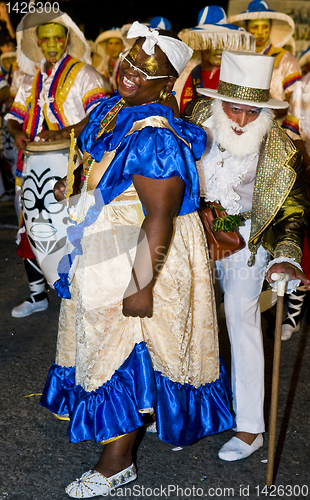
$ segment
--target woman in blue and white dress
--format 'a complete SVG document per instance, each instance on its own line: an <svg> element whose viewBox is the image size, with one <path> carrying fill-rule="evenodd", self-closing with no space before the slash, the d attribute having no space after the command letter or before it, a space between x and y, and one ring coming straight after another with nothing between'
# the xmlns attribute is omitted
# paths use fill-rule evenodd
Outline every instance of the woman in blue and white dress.
<svg viewBox="0 0 310 500"><path fill-rule="evenodd" d="M72 214L75 221L67 233L74 250L59 265L60 279L56 285L62 297L56 360L50 370L41 403L59 416L69 415L70 422L68 432L71 441L93 440L103 442L105 446L98 463L78 480L70 484L66 490L71 497L84 498L107 494L111 489L136 479L136 469L133 463L133 448L145 413L155 413L159 439L174 445L186 446L204 436L232 428L227 376L219 361L216 313L206 239L197 211L199 204L199 186L195 160L200 158L206 146L206 136L203 130L174 116L171 109L163 104L165 97L171 95L173 84L191 55L191 50L170 32L153 30L135 22L127 35L138 39L128 54L122 56L119 90L112 97L101 104L91 113L88 124L80 136L79 145L84 154L83 187L80 199ZM58 182L55 193L58 200L63 197L65 183Z"/></svg>

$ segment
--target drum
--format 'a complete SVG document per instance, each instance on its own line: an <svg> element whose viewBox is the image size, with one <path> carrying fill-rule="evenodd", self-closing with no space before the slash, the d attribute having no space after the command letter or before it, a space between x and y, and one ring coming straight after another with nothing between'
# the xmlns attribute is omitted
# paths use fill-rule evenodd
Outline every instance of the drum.
<svg viewBox="0 0 310 500"><path fill-rule="evenodd" d="M68 164L70 149L70 140L58 140L51 142L30 142L24 152L24 165L22 179L22 191L21 198L24 223L31 248L47 281L51 286L59 277L57 271L58 262L65 253L66 235L66 230L68 219L67 201L57 202L53 194L53 189L56 182L67 175Z"/></svg>

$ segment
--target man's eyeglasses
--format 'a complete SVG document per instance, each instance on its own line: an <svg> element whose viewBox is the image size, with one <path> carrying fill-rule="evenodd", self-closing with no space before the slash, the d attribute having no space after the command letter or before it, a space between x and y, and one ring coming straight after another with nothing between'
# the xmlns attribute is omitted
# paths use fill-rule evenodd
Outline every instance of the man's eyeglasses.
<svg viewBox="0 0 310 500"><path fill-rule="evenodd" d="M129 54L127 53L120 53L119 56L122 62L125 61L129 64L129 66L140 73L148 80L164 78L171 78L173 77L168 75L156 76L152 76L148 74L140 68L136 66L126 57Z"/></svg>

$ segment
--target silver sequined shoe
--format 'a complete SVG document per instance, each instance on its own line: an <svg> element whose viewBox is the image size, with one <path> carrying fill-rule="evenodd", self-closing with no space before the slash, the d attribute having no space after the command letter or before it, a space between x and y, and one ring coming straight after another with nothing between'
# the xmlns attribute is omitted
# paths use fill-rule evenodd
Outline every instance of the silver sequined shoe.
<svg viewBox="0 0 310 500"><path fill-rule="evenodd" d="M156 422L155 420L154 422L146 427L146 432L155 433L157 433L157 429Z"/></svg>
<svg viewBox="0 0 310 500"><path fill-rule="evenodd" d="M68 485L65 491L70 497L77 498L89 498L97 496L107 496L113 489L126 484L136 479L137 477L136 465L132 464L129 467L112 476L107 478L98 472L93 470L91 470L85 473L78 479Z"/></svg>

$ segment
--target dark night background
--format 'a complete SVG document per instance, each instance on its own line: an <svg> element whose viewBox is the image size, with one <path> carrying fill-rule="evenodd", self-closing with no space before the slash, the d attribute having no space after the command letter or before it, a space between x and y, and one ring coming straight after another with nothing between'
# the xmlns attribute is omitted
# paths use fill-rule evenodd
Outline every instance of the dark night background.
<svg viewBox="0 0 310 500"><path fill-rule="evenodd" d="M161 16L167 18L172 25L172 28L177 34L181 29L193 27L197 24L197 17L200 10L209 4L205 1L184 2L183 0L166 2L155 0L129 0L125 1L119 0L69 0L67 1L58 1L61 10L67 13L80 27L88 40L95 40L99 33L114 27L120 27L125 24L135 21L144 22L155 16ZM13 12L12 7L16 4L15 0L11 0L11 20L15 28L20 20L23 16ZM220 1L215 3L221 6L226 10L228 2ZM53 4L53 0L49 1ZM21 4L21 0L17 3Z"/></svg>

